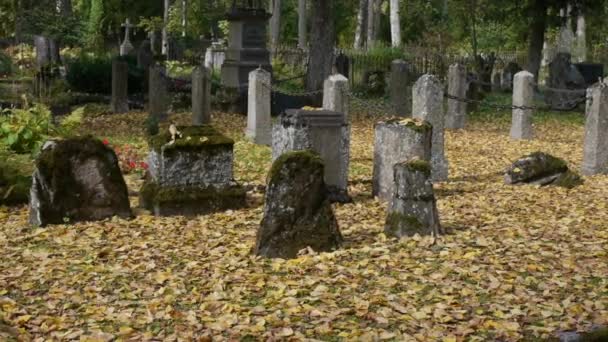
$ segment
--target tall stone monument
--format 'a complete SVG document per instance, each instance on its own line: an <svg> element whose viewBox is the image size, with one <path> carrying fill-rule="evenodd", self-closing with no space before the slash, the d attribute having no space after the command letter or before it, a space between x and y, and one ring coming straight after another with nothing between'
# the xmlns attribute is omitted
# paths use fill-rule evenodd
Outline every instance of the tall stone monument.
<svg viewBox="0 0 608 342"><path fill-rule="evenodd" d="M267 47L267 24L271 15L265 10L259 1L254 5L254 1L234 0L230 11L226 15L226 19L229 23L229 32L228 47L223 65L221 73L222 77L222 85L228 88L233 88L245 92L248 81L249 73L259 67L271 72L272 68L270 62L270 52Z"/></svg>

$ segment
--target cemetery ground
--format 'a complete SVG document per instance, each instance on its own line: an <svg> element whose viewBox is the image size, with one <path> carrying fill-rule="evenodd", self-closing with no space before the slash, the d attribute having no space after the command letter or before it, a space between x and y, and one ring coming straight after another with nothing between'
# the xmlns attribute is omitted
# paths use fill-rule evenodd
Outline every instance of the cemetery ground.
<svg viewBox="0 0 608 342"><path fill-rule="evenodd" d="M441 223L449 233L439 237L388 239L383 233L386 205L371 197L374 119L354 116L349 191L355 203L333 205L346 244L336 252L317 254L310 251L293 260L256 258L251 252L262 215L265 178L271 164L271 148L254 145L244 138L245 117L214 112L213 125L235 140L235 178L248 188L248 208L197 217L155 217L138 208L134 220L113 219L100 222L31 227L27 222L28 207L0 208L0 339L17 340L161 340L298 340L309 338L328 340L510 341L543 339L565 330L587 331L595 324L608 325L608 176L584 177L584 185L573 188L504 185L503 170L520 156L540 150L565 159L574 171L581 165L584 117L579 113L535 113L536 140L515 142L509 139L510 113L483 110L472 117L465 130L446 132L446 152L450 165L450 181L435 184ZM132 207L136 206L147 149L144 134L146 113L131 113L123 115L94 115L88 112L81 133L92 133L127 156L121 167L135 169L126 175ZM172 117L179 123L189 123L189 112Z"/></svg>

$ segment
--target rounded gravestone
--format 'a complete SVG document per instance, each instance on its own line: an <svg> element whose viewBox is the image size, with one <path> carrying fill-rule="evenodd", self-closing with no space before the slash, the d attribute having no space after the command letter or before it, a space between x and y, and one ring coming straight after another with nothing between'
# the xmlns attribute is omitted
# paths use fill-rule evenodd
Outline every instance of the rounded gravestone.
<svg viewBox="0 0 608 342"><path fill-rule="evenodd" d="M90 137L61 140L52 140L45 143L37 160L30 193L30 223L36 225L58 224L77 221L93 221L100 220L117 215L123 217L132 217L127 188L118 165L118 160L113 150L106 146L100 140Z"/></svg>
<svg viewBox="0 0 608 342"><path fill-rule="evenodd" d="M327 194L324 178L324 168L322 158L310 151L297 151L285 153L274 162L269 175L264 210L264 216L258 231L254 253L261 256L275 258L295 258L300 250L309 247L318 252L330 251L338 248L343 240Z"/></svg>

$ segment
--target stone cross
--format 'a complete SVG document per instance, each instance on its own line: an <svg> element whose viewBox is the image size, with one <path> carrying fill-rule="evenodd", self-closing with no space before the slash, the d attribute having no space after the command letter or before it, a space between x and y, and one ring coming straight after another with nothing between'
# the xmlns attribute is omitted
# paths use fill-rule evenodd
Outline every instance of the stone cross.
<svg viewBox="0 0 608 342"><path fill-rule="evenodd" d="M125 37L120 47L120 55L122 56L130 54L133 50L134 48L131 42L130 41L130 29L134 27L130 22L129 18L127 18L124 24L120 25L125 28Z"/></svg>
<svg viewBox="0 0 608 342"><path fill-rule="evenodd" d="M450 65L448 73L448 94L462 99L466 99L467 81L467 76L466 69L462 64L456 63L457 64ZM465 127L467 106L465 101L453 99L448 99L447 104L446 128L451 129L462 129Z"/></svg>
<svg viewBox="0 0 608 342"><path fill-rule="evenodd" d="M585 175L608 174L608 87L601 82L587 90L588 99L586 107L586 118L583 157L583 161L581 169L581 173Z"/></svg>
<svg viewBox="0 0 608 342"><path fill-rule="evenodd" d="M521 71L514 75L513 90L513 97L512 102L513 106L526 107L531 107L533 103L534 81L534 75L527 71ZM532 116L532 109L517 108L512 110L512 124L510 132L511 138L516 140L529 139L533 139Z"/></svg>
<svg viewBox="0 0 608 342"><path fill-rule="evenodd" d="M419 119L427 121L432 125L432 152L431 156L432 176L432 181L445 181L448 177L448 161L446 160L444 146L444 125L445 119L443 107L443 99L444 93L442 85L436 76L427 74L420 77L415 84L413 90L413 117Z"/></svg>
<svg viewBox="0 0 608 342"><path fill-rule="evenodd" d="M128 66L127 62L116 59L114 59L112 63L112 86L111 109L112 113L123 113L128 112L129 108L128 103Z"/></svg>
<svg viewBox="0 0 608 342"><path fill-rule="evenodd" d="M261 145L271 145L272 141L271 104L271 74L262 68L259 68L249 73L248 98L247 124L246 135L248 138L252 139L254 143Z"/></svg>

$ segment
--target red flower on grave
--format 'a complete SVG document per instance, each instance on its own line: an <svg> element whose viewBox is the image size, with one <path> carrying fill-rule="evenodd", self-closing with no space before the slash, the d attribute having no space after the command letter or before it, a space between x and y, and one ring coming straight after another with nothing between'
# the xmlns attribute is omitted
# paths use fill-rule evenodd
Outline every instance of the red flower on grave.
<svg viewBox="0 0 608 342"><path fill-rule="evenodd" d="M109 140L107 139L105 139L102 141L104 145L109 145Z"/></svg>
<svg viewBox="0 0 608 342"><path fill-rule="evenodd" d="M140 162L140 167L145 170L149 169L148 168L148 164L145 162Z"/></svg>
<svg viewBox="0 0 608 342"><path fill-rule="evenodd" d="M134 161L130 161L129 163L129 167L131 168L135 168L136 167L136 163Z"/></svg>

